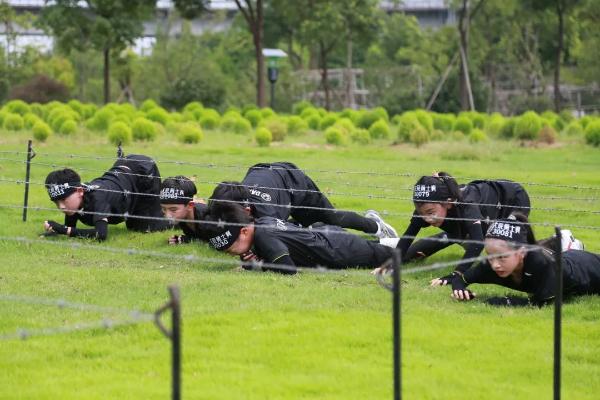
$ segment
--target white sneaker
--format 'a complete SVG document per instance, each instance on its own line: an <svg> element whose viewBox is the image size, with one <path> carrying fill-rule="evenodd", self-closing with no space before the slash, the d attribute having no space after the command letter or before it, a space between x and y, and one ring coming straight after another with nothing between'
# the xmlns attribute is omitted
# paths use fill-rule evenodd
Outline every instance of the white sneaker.
<svg viewBox="0 0 600 400"><path fill-rule="evenodd" d="M583 242L575 238L570 230L561 230L561 243L563 252L570 250L584 250L584 246Z"/></svg>
<svg viewBox="0 0 600 400"><path fill-rule="evenodd" d="M378 213L374 210L369 210L365 213L365 217L374 220L378 226L378 230L375 234L379 239L388 238L396 238L398 237L397 233L393 227L385 222Z"/></svg>

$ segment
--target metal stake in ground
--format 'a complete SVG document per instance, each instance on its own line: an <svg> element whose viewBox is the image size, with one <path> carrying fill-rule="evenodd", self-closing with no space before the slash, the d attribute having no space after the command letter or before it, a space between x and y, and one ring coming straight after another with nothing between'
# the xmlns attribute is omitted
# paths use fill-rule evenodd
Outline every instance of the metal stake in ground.
<svg viewBox="0 0 600 400"><path fill-rule="evenodd" d="M28 140L27 153L26 168L25 187L24 194L24 198L23 217L22 218L25 223L27 218L28 202L29 188L30 176L31 160L35 157L35 153L32 148L32 140Z"/></svg>
<svg viewBox="0 0 600 400"><path fill-rule="evenodd" d="M180 297L179 288L174 285L168 287L170 297L170 301L165 304L155 312L155 323L159 329L172 343L172 400L181 400L181 320ZM160 315L169 309L171 310L172 320L172 325L171 330L166 329L160 320Z"/></svg>
<svg viewBox="0 0 600 400"><path fill-rule="evenodd" d="M393 279L393 325L394 347L393 353L394 363L394 399L397 400L401 399L401 383L402 379L401 370L401 322L400 318L401 300L400 283L401 285L401 256L399 252L395 250L392 257Z"/></svg>
<svg viewBox="0 0 600 400"><path fill-rule="evenodd" d="M561 396L561 341L562 307L563 296L562 251L562 237L560 227L555 227L555 232L556 238L555 242L556 278L556 284L554 316L554 365L553 384L554 400L560 400Z"/></svg>

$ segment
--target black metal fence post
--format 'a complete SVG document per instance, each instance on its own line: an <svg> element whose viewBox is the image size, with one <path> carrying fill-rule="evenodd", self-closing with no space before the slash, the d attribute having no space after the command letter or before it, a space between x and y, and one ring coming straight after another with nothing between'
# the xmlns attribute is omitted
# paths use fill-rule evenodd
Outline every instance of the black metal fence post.
<svg viewBox="0 0 600 400"><path fill-rule="evenodd" d="M555 239L556 281L555 303L554 312L554 363L553 388L554 400L560 400L561 396L561 338L562 334L561 330L562 324L563 281L562 266L562 240L561 229L557 226L555 229L556 241Z"/></svg>
<svg viewBox="0 0 600 400"><path fill-rule="evenodd" d="M394 399L397 400L401 399L402 395L401 388L402 377L401 366L401 322L400 318L401 300L401 293L400 289L401 281L401 256L398 251L394 251L392 259L393 277L393 338L394 348L393 352L394 364Z"/></svg>
<svg viewBox="0 0 600 400"><path fill-rule="evenodd" d="M32 140L28 140L27 152L26 171L25 183L24 198L24 203L22 219L25 223L27 219L28 201L29 192L30 176L31 160L35 157L35 153L32 148Z"/></svg>
<svg viewBox="0 0 600 400"><path fill-rule="evenodd" d="M170 296L170 300L155 312L155 323L159 329L172 343L172 400L181 400L181 318L180 295L179 288L172 284L168 289ZM160 316L167 310L171 310L172 324L171 330L166 329L160 320Z"/></svg>

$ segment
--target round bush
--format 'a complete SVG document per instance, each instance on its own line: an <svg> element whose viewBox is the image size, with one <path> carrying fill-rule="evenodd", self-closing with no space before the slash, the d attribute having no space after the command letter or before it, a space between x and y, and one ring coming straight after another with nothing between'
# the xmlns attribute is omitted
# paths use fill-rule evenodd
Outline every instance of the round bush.
<svg viewBox="0 0 600 400"><path fill-rule="evenodd" d="M334 126L335 127L341 130L346 136L350 136L358 129L349 118L342 118L338 120Z"/></svg>
<svg viewBox="0 0 600 400"><path fill-rule="evenodd" d="M300 117L295 115L288 118L287 123L287 130L290 135L300 135L305 133L309 129L306 121Z"/></svg>
<svg viewBox="0 0 600 400"><path fill-rule="evenodd" d="M280 118L270 118L262 122L262 126L266 127L270 131L272 135L272 141L283 141L287 134L287 125L285 121Z"/></svg>
<svg viewBox="0 0 600 400"><path fill-rule="evenodd" d="M196 101L192 101L184 106L183 110L183 113L188 112L192 112L195 110L202 110L204 107L201 102Z"/></svg>
<svg viewBox="0 0 600 400"><path fill-rule="evenodd" d="M329 127L325 132L325 138L327 143L332 145L341 146L346 144L346 136L339 128L333 127Z"/></svg>
<svg viewBox="0 0 600 400"><path fill-rule="evenodd" d="M456 118L453 128L454 131L459 131L466 135L470 134L473 128L473 124L471 120L467 117L463 115Z"/></svg>
<svg viewBox="0 0 600 400"><path fill-rule="evenodd" d="M415 112L415 116L416 116L421 126L425 128L428 132L429 133L433 131L434 127L433 119L429 113L427 111L423 110L416 110Z"/></svg>
<svg viewBox="0 0 600 400"><path fill-rule="evenodd" d="M596 120L587 124L585 131L585 135L586 143L595 146L600 146L600 120Z"/></svg>
<svg viewBox="0 0 600 400"><path fill-rule="evenodd" d="M237 118L243 118L243 117L239 110L238 110L234 108L229 108L222 116L222 118L232 117Z"/></svg>
<svg viewBox="0 0 600 400"><path fill-rule="evenodd" d="M62 125L65 121L70 119L77 121L79 117L74 111L67 107L55 107L48 115L47 121L51 127L55 132L59 132Z"/></svg>
<svg viewBox="0 0 600 400"><path fill-rule="evenodd" d="M486 116L483 114L479 113L475 111L466 111L461 113L460 112L459 117L466 117L470 119L472 123L474 128L481 129L485 127L486 120Z"/></svg>
<svg viewBox="0 0 600 400"><path fill-rule="evenodd" d="M110 125L108 132L108 137L110 142L115 145L118 145L119 143L126 144L130 143L132 138L132 133L130 127L123 122L119 121Z"/></svg>
<svg viewBox="0 0 600 400"><path fill-rule="evenodd" d="M108 128L112 120L115 116L114 112L109 109L102 108L95 113L93 117L86 122L86 127L93 130L98 131L106 131Z"/></svg>
<svg viewBox="0 0 600 400"><path fill-rule="evenodd" d="M412 130L409 137L409 141L417 147L420 147L429 141L429 134L426 129L419 125L416 128Z"/></svg>
<svg viewBox="0 0 600 400"><path fill-rule="evenodd" d="M14 113L8 113L4 118L3 125L4 129L8 130L9 131L18 131L24 129L24 121L22 116L18 114Z"/></svg>
<svg viewBox="0 0 600 400"><path fill-rule="evenodd" d="M154 108L159 107L157 103L153 100L151 99L147 99L140 105L139 109L144 112L147 112Z"/></svg>
<svg viewBox="0 0 600 400"><path fill-rule="evenodd" d="M261 115L264 119L269 118L275 116L275 112L269 107L265 107L265 108L260 109Z"/></svg>
<svg viewBox="0 0 600 400"><path fill-rule="evenodd" d="M33 103L31 104L30 105L31 113L32 113L43 119L44 119L46 114L45 111L44 107L41 104L37 103Z"/></svg>
<svg viewBox="0 0 600 400"><path fill-rule="evenodd" d="M317 109L317 111L320 117L322 118L328 114L328 112L325 108L321 107Z"/></svg>
<svg viewBox="0 0 600 400"><path fill-rule="evenodd" d="M133 139L137 141L152 141L156 138L157 134L157 128L156 124L152 121L148 119L144 118L136 118L133 123L131 127L131 131Z"/></svg>
<svg viewBox="0 0 600 400"><path fill-rule="evenodd" d="M583 136L584 134L584 130L577 120L573 120L568 124L564 130L565 133L569 136Z"/></svg>
<svg viewBox="0 0 600 400"><path fill-rule="evenodd" d="M371 136L368 130L364 129L353 129L350 133L349 135L352 142L364 145L369 144L371 141Z"/></svg>
<svg viewBox="0 0 600 400"><path fill-rule="evenodd" d="M193 144L197 143L203 139L203 133L201 129L196 124L192 123L185 123L180 125L178 129L179 132L178 137L181 142L189 144Z"/></svg>
<svg viewBox="0 0 600 400"><path fill-rule="evenodd" d="M11 113L18 114L22 116L32 111L28 104L21 100L11 100L4 105L5 110L6 110Z"/></svg>
<svg viewBox="0 0 600 400"><path fill-rule="evenodd" d="M559 116L562 121L563 120L564 123L567 124L574 120L575 118L572 113L573 112L566 110L564 110L559 113Z"/></svg>
<svg viewBox="0 0 600 400"><path fill-rule="evenodd" d="M591 116L587 115L579 119L579 122L583 129L585 129L587 126L589 122L593 121L593 119Z"/></svg>
<svg viewBox="0 0 600 400"><path fill-rule="evenodd" d="M542 127L542 122L540 117L536 113L532 111L528 111L517 118L514 130L514 134L516 138L526 140L537 139L538 134Z"/></svg>
<svg viewBox="0 0 600 400"><path fill-rule="evenodd" d="M147 112L146 117L150 120L159 123L164 126L170 121L170 117L168 112L162 108L160 107L155 107Z"/></svg>
<svg viewBox="0 0 600 400"><path fill-rule="evenodd" d="M314 108L312 104L309 102L305 100L293 104L292 109L292 113L296 115L300 115L306 108Z"/></svg>
<svg viewBox="0 0 600 400"><path fill-rule="evenodd" d="M433 129L429 134L429 139L432 141L441 141L445 139L446 137L445 133L442 131L437 129Z"/></svg>
<svg viewBox="0 0 600 400"><path fill-rule="evenodd" d="M68 102L67 103L68 106L75 112L80 115L84 114L83 113L83 106L81 102L77 100L73 99Z"/></svg>
<svg viewBox="0 0 600 400"><path fill-rule="evenodd" d="M198 120L202 128L210 130L216 129L219 125L220 119L220 115L216 110L212 109L203 109Z"/></svg>
<svg viewBox="0 0 600 400"><path fill-rule="evenodd" d="M500 135L502 138L509 139L513 138L515 134L514 132L516 123L516 119L514 118L507 118L501 130Z"/></svg>
<svg viewBox="0 0 600 400"><path fill-rule="evenodd" d="M420 124L415 114L411 112L406 112L397 118L395 118L398 128L397 134L398 136L398 140L403 142L407 142L411 141L411 133L419 128L423 128ZM424 132L427 132L426 128Z"/></svg>
<svg viewBox="0 0 600 400"><path fill-rule="evenodd" d="M386 139L390 137L390 128L387 122L380 119L371 125L368 130L370 135L373 139Z"/></svg>
<svg viewBox="0 0 600 400"><path fill-rule="evenodd" d="M268 147L272 141L272 133L267 128L263 127L258 127L260 128L257 128L254 136L258 146L263 147Z"/></svg>
<svg viewBox="0 0 600 400"><path fill-rule="evenodd" d="M488 137L487 136L481 129L475 127L469 135L469 141L472 143L478 143L488 141Z"/></svg>
<svg viewBox="0 0 600 400"><path fill-rule="evenodd" d="M315 114L310 115L306 120L308 127L312 130L318 130L319 128L321 119L318 113L313 113Z"/></svg>
<svg viewBox="0 0 600 400"><path fill-rule="evenodd" d="M358 119L356 123L357 127L364 129L369 129L373 124L382 119L380 114L374 110L364 110L360 112Z"/></svg>
<svg viewBox="0 0 600 400"><path fill-rule="evenodd" d="M95 104L86 104L82 106L82 110L81 114L82 118L87 119L92 118L95 114L98 108Z"/></svg>
<svg viewBox="0 0 600 400"><path fill-rule="evenodd" d="M321 119L320 124L320 130L325 130L329 127L334 125L337 122L338 118L335 114L332 113L328 113Z"/></svg>
<svg viewBox="0 0 600 400"><path fill-rule="evenodd" d="M32 129L36 122L41 121L41 119L35 114L30 112L30 113L25 114L23 118L25 127L27 129Z"/></svg>
<svg viewBox="0 0 600 400"><path fill-rule="evenodd" d="M236 118L232 127L232 131L237 134L244 135L248 134L252 131L252 127L250 122L242 117L238 117L240 118Z"/></svg>
<svg viewBox="0 0 600 400"><path fill-rule="evenodd" d="M75 133L77 129L77 124L74 120L70 119L66 119L62 124L58 132L63 135L70 135Z"/></svg>
<svg viewBox="0 0 600 400"><path fill-rule="evenodd" d="M307 119L312 116L315 115L316 115L320 118L319 114L316 108L312 107L307 107L302 110L300 114L300 117Z"/></svg>
<svg viewBox="0 0 600 400"><path fill-rule="evenodd" d="M260 111L256 109L251 109L244 114L244 116L251 124L253 128L257 127L262 119L262 115Z"/></svg>
<svg viewBox="0 0 600 400"><path fill-rule="evenodd" d="M223 115L223 116L220 121L220 127L219 127L222 131L229 132L234 132L234 127L237 122L241 117L234 115Z"/></svg>
<svg viewBox="0 0 600 400"><path fill-rule="evenodd" d="M485 130L486 134L493 137L500 137L504 126L506 121L502 115L498 114L493 114L488 120Z"/></svg>
<svg viewBox="0 0 600 400"><path fill-rule="evenodd" d="M38 120L33 126L32 129L33 133L33 137L37 140L41 142L44 142L52 133L50 126L49 126L44 122L42 120Z"/></svg>
<svg viewBox="0 0 600 400"><path fill-rule="evenodd" d="M555 142L557 138L557 134L553 127L548 125L545 125L539 132L538 139L539 141L544 143L551 144L555 143Z"/></svg>
<svg viewBox="0 0 600 400"><path fill-rule="evenodd" d="M355 125L360 115L360 113L356 110L348 108L346 108L339 113L339 118L346 118L350 119Z"/></svg>
<svg viewBox="0 0 600 400"><path fill-rule="evenodd" d="M463 141L465 138L465 134L460 131L451 131L449 135L450 139L454 141Z"/></svg>
<svg viewBox="0 0 600 400"><path fill-rule="evenodd" d="M452 131L455 119L454 115L450 114L441 114L435 113L432 114L433 124L434 129L440 130L444 132L450 132Z"/></svg>

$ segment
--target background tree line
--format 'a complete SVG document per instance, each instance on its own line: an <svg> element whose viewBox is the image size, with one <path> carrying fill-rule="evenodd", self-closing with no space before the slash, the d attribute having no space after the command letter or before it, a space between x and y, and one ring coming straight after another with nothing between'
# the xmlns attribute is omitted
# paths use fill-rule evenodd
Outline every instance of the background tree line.
<svg viewBox="0 0 600 400"><path fill-rule="evenodd" d="M156 44L150 56L137 56L129 47L141 34L144 21L154 18L156 0L86 0L87 7L82 8L77 0L57 0L36 18L18 14L4 2L0 2L0 20L6 28L7 44L15 34L11 27L29 24L43 28L55 37L56 48L52 54L42 54L33 48L0 52L0 99L21 98L32 101L73 98L100 103L110 100L138 102L148 98L156 99L166 107L176 109L193 100L221 109L253 103L266 106L264 61L261 52L263 47L280 47L290 55L282 64L278 86L278 110L289 110L307 91L302 71L319 70L319 80L312 89L323 91L325 108L339 107L331 96L337 83L330 80L329 71L333 68L363 68L364 86L369 90L371 105L382 105L392 114L411 109L428 107L437 112L454 112L472 108L482 111L498 110L500 101L511 105L505 112L516 113L528 109L541 110L563 108L564 100L559 84L597 87L600 80L598 57L600 46L600 2L591 0L451 0L450 5L456 12L457 24L434 29L421 28L415 18L398 12L385 13L377 0L328 1L324 0L237 0L239 10L228 30L194 35L188 22L174 36L172 25L182 17L226 18L221 13L208 13L205 0L175 0L176 9L158 29ZM597 95L583 101L599 104ZM509 102L500 96L514 92Z"/></svg>

